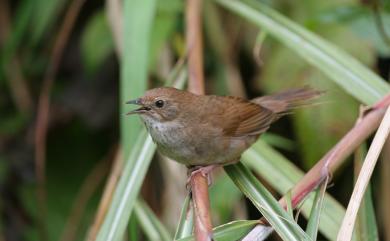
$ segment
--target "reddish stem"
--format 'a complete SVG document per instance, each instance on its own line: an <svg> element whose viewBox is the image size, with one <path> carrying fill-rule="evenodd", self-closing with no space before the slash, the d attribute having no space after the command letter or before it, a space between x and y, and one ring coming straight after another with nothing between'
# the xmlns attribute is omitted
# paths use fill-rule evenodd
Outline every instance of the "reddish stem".
<svg viewBox="0 0 390 241"><path fill-rule="evenodd" d="M202 0L187 0L186 17L186 22L187 26L186 37L187 48L188 58L188 74L189 72L188 90L196 94L204 94L205 92L204 84L203 67L203 52L202 35L201 14Z"/></svg>
<svg viewBox="0 0 390 241"><path fill-rule="evenodd" d="M187 0L186 11L186 35L188 59L188 71L189 75L188 90L197 94L204 94L203 58L202 33L201 16L202 0ZM210 214L210 209L208 189L208 182L207 177L203 176L200 172L191 175L191 186L194 209L195 229L195 237L197 241L204 241L211 240L212 234L212 226Z"/></svg>
<svg viewBox="0 0 390 241"><path fill-rule="evenodd" d="M339 168L346 158L370 135L377 129L384 115L385 111L382 107L390 105L390 99L388 95L376 104L374 108L369 111L327 154L320 160L317 163L295 186L292 190L292 204L294 208L297 205L329 175ZM283 197L280 202L283 206L287 206ZM376 107L380 106L380 108Z"/></svg>
<svg viewBox="0 0 390 241"><path fill-rule="evenodd" d="M195 213L194 217L195 219L195 236L197 241L211 240L212 236L212 226L210 214L210 209L208 189L208 182L207 178L202 175L201 171L192 175L191 180L191 188L193 201L193 205Z"/></svg>

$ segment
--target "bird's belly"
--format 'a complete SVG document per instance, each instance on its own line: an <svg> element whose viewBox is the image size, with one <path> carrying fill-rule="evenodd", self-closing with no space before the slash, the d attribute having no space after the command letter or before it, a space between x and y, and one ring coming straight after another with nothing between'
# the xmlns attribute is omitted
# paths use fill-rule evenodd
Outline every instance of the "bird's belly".
<svg viewBox="0 0 390 241"><path fill-rule="evenodd" d="M189 142L188 144L188 138L185 131L184 127L177 125L169 124L165 123L165 124L160 123L158 124L152 125L148 128L153 140L157 145L159 151L164 155L168 157L184 164L188 165L189 160L192 158L194 153L193 148Z"/></svg>
<svg viewBox="0 0 390 241"><path fill-rule="evenodd" d="M222 138L197 131L197 133L193 133L187 128L180 126L167 124L163 126L160 122L159 126L153 125L148 128L150 133L160 152L164 155L176 161L189 166L202 166L214 164L227 164L238 160L241 154L251 143L246 142L249 139L231 138Z"/></svg>

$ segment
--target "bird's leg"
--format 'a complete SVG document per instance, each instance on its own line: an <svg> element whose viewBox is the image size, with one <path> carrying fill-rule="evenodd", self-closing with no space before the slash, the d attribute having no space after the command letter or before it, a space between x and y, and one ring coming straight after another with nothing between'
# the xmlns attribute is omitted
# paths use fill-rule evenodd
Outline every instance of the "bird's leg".
<svg viewBox="0 0 390 241"><path fill-rule="evenodd" d="M209 165L207 166L194 166L188 167L188 171L187 174L188 176L186 185L187 189L189 189L192 176L198 173L201 173L202 176L206 177L208 181L208 183L209 187L212 183L211 171L220 165Z"/></svg>

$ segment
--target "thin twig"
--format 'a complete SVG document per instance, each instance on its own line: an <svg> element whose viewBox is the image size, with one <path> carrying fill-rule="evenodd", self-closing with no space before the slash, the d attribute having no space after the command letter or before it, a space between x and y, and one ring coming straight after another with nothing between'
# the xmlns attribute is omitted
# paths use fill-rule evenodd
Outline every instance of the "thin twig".
<svg viewBox="0 0 390 241"><path fill-rule="evenodd" d="M359 208L366 189L376 164L377 160L385 142L390 132L390 108L387 108L386 113L378 129L368 152L362 167L354 189L344 218L338 235L337 240L342 241L346 241L351 240L354 226Z"/></svg>
<svg viewBox="0 0 390 241"><path fill-rule="evenodd" d="M187 0L186 11L186 35L188 59L188 69L189 77L188 90L197 94L204 94L205 90L204 85L203 62L202 26L201 21L202 0ZM199 172L191 176L191 187L193 200L195 224L195 237L197 241L204 241L212 239L212 226L210 214L210 209L208 189L208 182L207 177L204 176Z"/></svg>
<svg viewBox="0 0 390 241"><path fill-rule="evenodd" d="M88 203L92 196L100 185L104 179L108 172L108 168L110 161L112 158L112 153L110 153L109 156L100 161L94 166L92 170L89 174L85 179L76 197L73 202L71 210L59 241L70 241L75 240L76 235L79 227L80 227L80 222L83 216L86 207Z"/></svg>
<svg viewBox="0 0 390 241"><path fill-rule="evenodd" d="M70 34L81 8L85 1L86 0L74 0L69 7L64 18L63 22L56 39L54 45L50 58L49 65L45 74L39 99L35 131L35 166L38 185L37 190L38 207L40 212L41 240L47 240L44 221L46 217L46 206L45 173L46 151L46 139L49 119L50 99L50 94L53 84L55 76L59 67L60 61L66 44L69 38Z"/></svg>

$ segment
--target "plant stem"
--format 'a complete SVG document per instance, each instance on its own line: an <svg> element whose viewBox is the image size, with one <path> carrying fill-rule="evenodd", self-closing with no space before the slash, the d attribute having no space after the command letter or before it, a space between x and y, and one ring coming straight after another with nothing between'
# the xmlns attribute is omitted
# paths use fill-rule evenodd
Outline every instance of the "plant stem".
<svg viewBox="0 0 390 241"><path fill-rule="evenodd" d="M193 201L193 207L195 215L194 214L195 232L195 237L197 241L202 241L211 240L212 234L212 226L210 214L210 209L208 187L208 182L207 178L203 176L201 172L198 172L191 176L191 189Z"/></svg>
<svg viewBox="0 0 390 241"><path fill-rule="evenodd" d="M204 94L203 58L202 29L201 18L202 0L187 0L186 11L186 39L188 58L188 73L189 75L188 90L196 94ZM211 240L212 232L212 226L210 214L210 209L208 189L208 182L207 177L203 176L200 172L191 175L191 186L194 209L195 237L197 241L202 241Z"/></svg>
<svg viewBox="0 0 390 241"><path fill-rule="evenodd" d="M202 0L188 0L186 8L186 39L188 58L188 76L189 74L188 90L194 93L199 94L205 94L203 68L203 52L202 35L201 12L202 4Z"/></svg>

